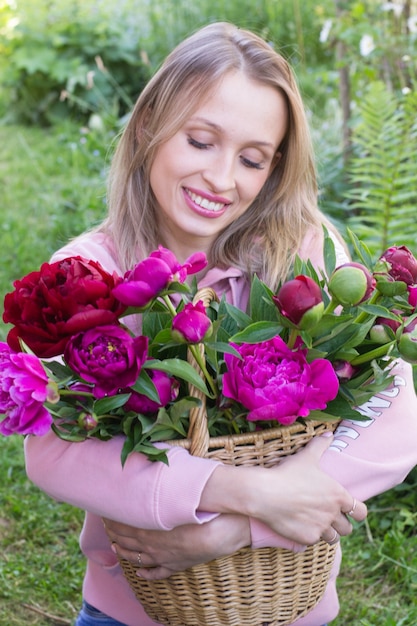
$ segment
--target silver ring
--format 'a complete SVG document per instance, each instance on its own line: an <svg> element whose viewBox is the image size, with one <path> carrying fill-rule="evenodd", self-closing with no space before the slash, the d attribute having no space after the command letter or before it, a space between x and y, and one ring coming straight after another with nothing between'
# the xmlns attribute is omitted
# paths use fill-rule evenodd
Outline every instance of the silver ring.
<svg viewBox="0 0 417 626"><path fill-rule="evenodd" d="M357 501L356 498L354 498L353 503L351 510L347 513L345 514L348 516L352 516L355 510L357 505Z"/></svg>
<svg viewBox="0 0 417 626"><path fill-rule="evenodd" d="M326 542L330 545L332 545L336 544L339 540L339 535L337 531L335 529L333 538L330 541Z"/></svg>
<svg viewBox="0 0 417 626"><path fill-rule="evenodd" d="M138 567L141 568L143 564L142 563L142 557L141 552L138 552L137 557L137 559Z"/></svg>

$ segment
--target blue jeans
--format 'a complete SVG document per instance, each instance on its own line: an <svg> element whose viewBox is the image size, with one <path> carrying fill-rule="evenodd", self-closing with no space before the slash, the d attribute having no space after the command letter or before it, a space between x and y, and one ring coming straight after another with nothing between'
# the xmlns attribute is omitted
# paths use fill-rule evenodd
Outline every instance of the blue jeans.
<svg viewBox="0 0 417 626"><path fill-rule="evenodd" d="M75 622L74 626L126 626L126 625L106 615L89 604L85 601L83 601L82 608Z"/></svg>
<svg viewBox="0 0 417 626"><path fill-rule="evenodd" d="M126 626L118 621L110 617L99 611L89 604L83 600L83 605L81 610L74 625L75 626ZM326 623L322 626L328 626Z"/></svg>

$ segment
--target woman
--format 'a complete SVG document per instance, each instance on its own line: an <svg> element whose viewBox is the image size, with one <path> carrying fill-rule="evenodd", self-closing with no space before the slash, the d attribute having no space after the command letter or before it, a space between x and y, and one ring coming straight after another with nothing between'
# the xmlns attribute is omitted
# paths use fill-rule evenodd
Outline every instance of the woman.
<svg viewBox="0 0 417 626"><path fill-rule="evenodd" d="M54 255L53 261L77 254L99 261L108 271L123 273L161 244L172 250L181 263L193 252L204 251L209 259L208 269L198 277L200 286L209 285L241 309L246 307L250 277L255 272L273 288L286 276L297 253L322 268L322 223L331 228L317 207L316 175L305 113L293 74L285 60L258 36L222 22L205 27L175 49L139 97L117 149L110 174L109 216L97 230L81 236ZM342 423L334 438L318 437L303 450L273 469L228 467L213 461L196 458L178 448L169 451L169 466L149 462L139 454L130 455L122 471L120 463L121 439L70 444L53 435L26 438L27 475L53 497L87 510L80 545L88 560L83 592L85 601L76 626L112 625L149 626L153 624L131 592L118 565L116 553L137 563L142 577L157 578L247 546L277 545L297 550L322 538L331 544L353 530L347 514L357 521L367 516L363 500L401 482L417 461L417 411L410 366L399 364L395 385L366 408L372 419L358 424ZM322 626L339 612L334 580L340 563L338 558L324 598L307 616L297 621L298 626ZM339 262L346 260L345 249L334 233Z"/></svg>

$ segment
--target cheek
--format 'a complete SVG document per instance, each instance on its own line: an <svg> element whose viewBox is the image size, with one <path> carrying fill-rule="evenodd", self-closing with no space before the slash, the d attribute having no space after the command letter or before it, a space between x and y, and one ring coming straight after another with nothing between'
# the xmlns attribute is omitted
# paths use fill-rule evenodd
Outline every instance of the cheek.
<svg viewBox="0 0 417 626"><path fill-rule="evenodd" d="M241 193L240 191L241 198L248 202L249 205L256 197L260 192L268 178L268 173L261 171L257 175L249 176L242 176L241 181L240 187Z"/></svg>

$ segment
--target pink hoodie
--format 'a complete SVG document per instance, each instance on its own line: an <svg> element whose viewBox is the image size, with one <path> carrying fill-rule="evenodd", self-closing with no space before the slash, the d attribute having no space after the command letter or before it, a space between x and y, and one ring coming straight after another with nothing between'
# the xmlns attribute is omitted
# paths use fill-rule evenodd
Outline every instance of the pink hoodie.
<svg viewBox="0 0 417 626"><path fill-rule="evenodd" d="M217 466L217 462L192 456L179 447L169 450L169 466L162 463L152 463L140 454L130 455L123 470L120 461L122 438L116 438L107 442L91 440L81 443L66 443L51 432L42 437L27 437L25 443L26 465L29 478L53 498L69 503L86 511L85 520L80 539L81 548L87 559L87 567L82 594L90 604L128 626L151 626L156 624L145 613L131 591L111 549L100 517L105 517L143 528L168 530L180 525L191 523L202 524L217 515L198 510L202 492L209 477ZM359 499L365 500L402 482L417 462L417 402L414 390L411 366L402 362L397 365L394 385L372 398L361 410L372 419L362 422L343 421L337 429L333 443L322 457L321 467ZM100 262L107 271L121 273L109 242L102 234L87 234L67 245L54 255L53 261L77 255ZM219 293L225 293L228 300L240 308L245 308L248 295L248 286L241 271L231 268L226 271L215 269L209 271L200 286L210 285ZM340 564L341 554L339 550L326 592L321 602L306 616L294 622L298 626L320 626L336 617L339 607L335 584ZM279 546L297 550L301 548L274 533L259 520L251 520L252 547ZM301 254L309 258L318 266L323 266L321 254L306 241ZM338 265L347 259L342 247L338 245Z"/></svg>

